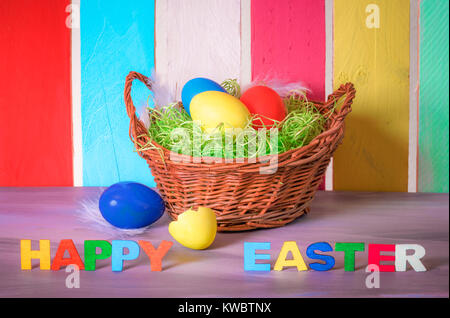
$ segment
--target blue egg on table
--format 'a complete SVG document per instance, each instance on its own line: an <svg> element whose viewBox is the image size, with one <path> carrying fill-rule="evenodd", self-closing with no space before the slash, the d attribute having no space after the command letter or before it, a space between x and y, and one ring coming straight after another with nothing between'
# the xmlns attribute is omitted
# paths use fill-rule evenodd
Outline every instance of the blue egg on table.
<svg viewBox="0 0 450 318"><path fill-rule="evenodd" d="M142 184L134 182L119 182L107 188L102 194L99 200L99 208L102 215L109 223L119 228L126 229L133 229L145 227L155 222L163 215L165 208L164 201L158 193L150 188Z"/></svg>
<svg viewBox="0 0 450 318"><path fill-rule="evenodd" d="M228 92L219 84L211 80L206 78L199 77L189 80L183 87L181 95L182 101L183 106L190 116L190 103L193 97L198 94L207 91L218 91L226 93Z"/></svg>

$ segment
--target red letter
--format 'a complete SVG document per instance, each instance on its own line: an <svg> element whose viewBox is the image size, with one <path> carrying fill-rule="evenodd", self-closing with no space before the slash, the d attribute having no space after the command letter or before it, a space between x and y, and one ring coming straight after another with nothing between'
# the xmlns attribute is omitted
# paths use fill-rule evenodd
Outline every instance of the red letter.
<svg viewBox="0 0 450 318"><path fill-rule="evenodd" d="M369 265L374 264L378 266L380 272L395 272L395 264L389 265L380 265L380 261L395 261L395 255L380 255L380 251L386 251L395 252L395 245L391 244L369 244L368 253L368 261Z"/></svg>
<svg viewBox="0 0 450 318"><path fill-rule="evenodd" d="M61 266L66 266L72 264L74 264L78 266L80 270L84 270L84 265L74 244L71 239L66 239L61 241L57 251L51 267L52 270L59 270ZM63 258L66 250L67 250L71 258Z"/></svg>

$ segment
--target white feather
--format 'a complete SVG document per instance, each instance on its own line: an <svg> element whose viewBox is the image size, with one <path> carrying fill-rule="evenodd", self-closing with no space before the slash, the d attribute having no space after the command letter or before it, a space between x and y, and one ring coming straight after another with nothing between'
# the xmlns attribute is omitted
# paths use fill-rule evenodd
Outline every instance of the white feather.
<svg viewBox="0 0 450 318"><path fill-rule="evenodd" d="M147 129L150 127L150 118L147 105L141 105L138 109L138 117L141 122L142 122Z"/></svg>
<svg viewBox="0 0 450 318"><path fill-rule="evenodd" d="M152 87L152 94L148 97L153 99L153 104L156 109L163 109L167 106L175 102L175 100L173 96L170 92L167 86L166 87L158 74L153 70L151 75L149 79L149 83ZM144 104L138 107L137 111L139 120L142 122L147 129L150 127L149 105L148 101L147 104Z"/></svg>
<svg viewBox="0 0 450 318"><path fill-rule="evenodd" d="M167 85L165 85L160 75L159 75L154 71L153 71L150 78L151 78L152 89L155 106L157 108L161 108L164 106L166 106L175 102L175 98L174 97L171 93Z"/></svg>
<svg viewBox="0 0 450 318"><path fill-rule="evenodd" d="M132 236L139 235L145 232L149 227L149 226L137 229L121 229L116 227L112 225L104 219L99 209L98 204L101 193L99 191L98 198L81 201L79 209L77 211L77 216L80 222L81 222L91 229L102 233L111 237L127 237Z"/></svg>
<svg viewBox="0 0 450 318"><path fill-rule="evenodd" d="M311 90L305 87L302 81L294 82L290 82L284 81L280 79L274 79L262 78L252 81L250 84L246 85L242 88L242 92L244 92L248 89L254 86L259 85L264 85L269 87L276 91L281 97L285 97L290 93L294 91L311 92Z"/></svg>

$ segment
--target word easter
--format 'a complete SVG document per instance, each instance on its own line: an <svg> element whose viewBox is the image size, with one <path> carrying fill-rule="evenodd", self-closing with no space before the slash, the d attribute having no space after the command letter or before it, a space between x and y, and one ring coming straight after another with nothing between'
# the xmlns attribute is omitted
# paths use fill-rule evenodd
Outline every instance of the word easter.
<svg viewBox="0 0 450 318"><path fill-rule="evenodd" d="M420 260L425 254L425 250L422 245L414 244L368 244L368 265L374 264L378 266L380 272L385 272L406 271L406 264L409 263L416 272L426 271L426 269ZM266 263L256 263L256 260L270 260L270 254L256 254L256 250L270 250L271 246L271 242L244 242L244 271L271 271L271 265ZM297 271L306 271L308 269L300 252L296 242L292 241L285 241L282 247L277 260L274 266L274 271L281 271L285 267L297 267ZM333 252L332 246L326 242L316 242L307 247L306 254L310 259L324 261L309 263L310 268L316 271L327 271L334 267L335 263L335 258L329 255L315 253L318 251L323 252ZM365 251L365 243L351 243L335 242L335 251L344 252L344 271L355 271L355 253ZM395 255L383 255L382 252L393 252ZM292 252L292 259L286 259L289 252ZM394 262L394 264L379 264L387 261ZM408 250L414 253L407 255Z"/></svg>
<svg viewBox="0 0 450 318"><path fill-rule="evenodd" d="M60 243L52 263L50 261L50 240L39 240L40 250L31 250L31 240L20 240L21 260L21 270L29 270L32 268L31 263L31 259L40 259L40 270L52 270L57 271L63 266L74 264L87 271L94 271L96 268L96 260L102 260L111 257L112 271L117 271L119 272L123 270L123 261L138 259L141 247L150 259L151 271L162 271L162 260L174 243L167 241L162 241L156 250L150 242L139 240L137 243L129 240L113 240L112 243L104 240L88 240L84 241L84 264L76 248L71 239L63 239ZM67 250L70 257L64 259L64 255ZM128 254L124 253L125 248L128 249ZM97 254L97 247L102 251Z"/></svg>

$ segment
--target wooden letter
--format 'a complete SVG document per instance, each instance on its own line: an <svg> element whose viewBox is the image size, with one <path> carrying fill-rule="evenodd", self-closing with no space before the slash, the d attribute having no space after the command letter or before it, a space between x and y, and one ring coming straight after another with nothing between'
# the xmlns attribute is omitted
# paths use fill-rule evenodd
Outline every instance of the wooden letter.
<svg viewBox="0 0 450 318"><path fill-rule="evenodd" d="M171 242L163 240L157 249L155 249L151 243L146 241L143 241L139 240L138 243L148 256L150 260L151 266L151 271L161 271L162 269L162 260L163 258L172 246L174 242Z"/></svg>
<svg viewBox="0 0 450 318"><path fill-rule="evenodd" d="M60 269L61 266L66 266L72 264L77 265L80 270L84 270L84 265L74 244L71 239L65 239L60 242L58 249L51 265L51 269L56 271ZM64 258L65 251L69 252L70 258Z"/></svg>
<svg viewBox="0 0 450 318"><path fill-rule="evenodd" d="M39 250L31 250L31 240L20 240L21 256L21 270L31 270L31 259L40 259L40 270L50 270L50 265L51 261L50 254L50 240L39 240L39 244L40 248Z"/></svg>
<svg viewBox="0 0 450 318"><path fill-rule="evenodd" d="M391 244L369 244L368 251L368 264L374 264L378 266L380 272L395 272L395 265L380 265L380 261L395 261L395 255L380 255L380 251L386 251L395 252L395 245Z"/></svg>
<svg viewBox="0 0 450 318"><path fill-rule="evenodd" d="M244 271L270 271L271 264L256 264L255 260L270 260L270 254L255 254L256 250L270 250L271 246L271 242L244 242Z"/></svg>
<svg viewBox="0 0 450 318"><path fill-rule="evenodd" d="M333 256L327 255L323 255L315 253L316 250L327 252L333 251L333 249L328 242L318 242L310 245L307 249L306 253L309 258L313 259L317 259L325 261L325 263L314 262L309 264L310 268L316 271L327 271L331 269L335 264L335 260Z"/></svg>
<svg viewBox="0 0 450 318"><path fill-rule="evenodd" d="M111 245L108 241L100 240L88 240L84 243L85 271L94 271L96 268L96 259L108 259L111 255L112 249ZM102 249L100 254L96 254L96 248L98 247Z"/></svg>
<svg viewBox="0 0 450 318"><path fill-rule="evenodd" d="M274 267L274 270L279 271L283 270L284 267L296 266L299 271L304 271L308 269L301 254L295 241L288 241L284 242L283 246L279 254L278 258ZM286 259L287 255L290 251L293 255L293 259L289 260Z"/></svg>
<svg viewBox="0 0 450 318"><path fill-rule="evenodd" d="M417 272L427 271L423 264L420 260L425 254L425 250L423 246L416 244L397 244L395 247L395 267L396 271L406 271L406 263L409 262L413 269ZM410 255L406 255L407 250L413 250L414 254Z"/></svg>
<svg viewBox="0 0 450 318"><path fill-rule="evenodd" d="M136 242L128 240L112 240L112 271L123 271L123 260L133 260L139 257L140 250L139 246ZM128 248L129 252L128 254L124 254L124 248Z"/></svg>
<svg viewBox="0 0 450 318"><path fill-rule="evenodd" d="M354 271L355 269L355 252L358 251L364 251L365 249L365 244L363 243L350 243L336 242L335 245L335 251L340 251L344 252L344 267L345 271Z"/></svg>

